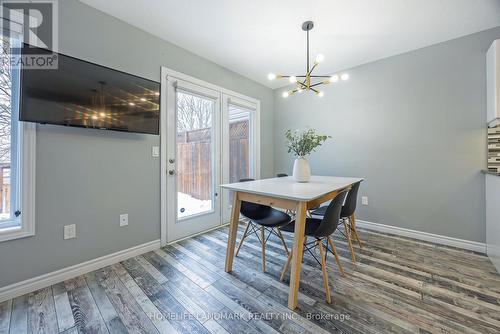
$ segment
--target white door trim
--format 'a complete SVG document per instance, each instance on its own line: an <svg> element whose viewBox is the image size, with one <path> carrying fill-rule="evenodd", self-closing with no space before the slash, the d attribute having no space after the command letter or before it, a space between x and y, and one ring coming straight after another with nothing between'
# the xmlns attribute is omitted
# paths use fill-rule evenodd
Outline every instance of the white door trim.
<svg viewBox="0 0 500 334"><path fill-rule="evenodd" d="M260 100L247 96L242 94L188 75L162 66L161 69L161 91L160 114L160 170L161 175L160 180L161 183L160 188L160 222L161 244L163 246L167 245L167 221L168 217L167 202L167 174L168 170L167 155L167 146L174 143L169 143L167 139L167 127L170 122L176 121L168 118L168 107L167 103L175 103L175 99L168 96L168 79L176 79L199 86L202 86L212 90L218 91L221 95L224 94L229 95L236 100L244 106L248 105L252 105L256 106L256 128L255 133L256 139L255 158L257 161L256 174L260 178ZM221 98L221 111L224 107Z"/></svg>

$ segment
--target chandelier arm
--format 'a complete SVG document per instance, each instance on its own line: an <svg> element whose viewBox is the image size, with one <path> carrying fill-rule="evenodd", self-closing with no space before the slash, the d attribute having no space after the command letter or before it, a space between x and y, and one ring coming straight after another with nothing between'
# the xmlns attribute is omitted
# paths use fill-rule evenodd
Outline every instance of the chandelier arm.
<svg viewBox="0 0 500 334"><path fill-rule="evenodd" d="M307 74L306 76L312 77L311 76L311 74L318 65L318 63L314 63L314 64L313 66Z"/></svg>
<svg viewBox="0 0 500 334"><path fill-rule="evenodd" d="M329 78L332 76L324 75L312 75L309 77L316 78Z"/></svg>
<svg viewBox="0 0 500 334"><path fill-rule="evenodd" d="M310 86L311 87L316 87L321 85L325 85L328 83L323 82L319 82Z"/></svg>
<svg viewBox="0 0 500 334"><path fill-rule="evenodd" d="M306 86L305 82L297 81L297 82L301 87L302 88L307 88L307 84Z"/></svg>
<svg viewBox="0 0 500 334"><path fill-rule="evenodd" d="M311 87L308 88L316 93L319 93L319 91Z"/></svg>

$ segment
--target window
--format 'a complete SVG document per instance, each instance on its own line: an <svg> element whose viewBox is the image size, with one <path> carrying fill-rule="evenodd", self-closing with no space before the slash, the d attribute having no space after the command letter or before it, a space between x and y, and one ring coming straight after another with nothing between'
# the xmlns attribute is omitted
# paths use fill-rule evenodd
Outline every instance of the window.
<svg viewBox="0 0 500 334"><path fill-rule="evenodd" d="M177 219L181 219L214 211L214 149L213 122L215 107L215 101L209 98L197 95L186 91L178 90L176 102L177 128Z"/></svg>
<svg viewBox="0 0 500 334"><path fill-rule="evenodd" d="M34 235L34 187L35 141L35 125L18 121L20 86L20 70L16 67L11 67L10 59L15 56L15 47L21 45L18 40L0 36L1 45L0 80L0 241Z"/></svg>
<svg viewBox="0 0 500 334"><path fill-rule="evenodd" d="M253 140L252 135L252 124L251 119L253 111L236 105L229 104L228 112L229 122L229 183L238 182L240 179L254 177L254 173L253 171L254 165L252 160L253 156L252 147Z"/></svg>
<svg viewBox="0 0 500 334"><path fill-rule="evenodd" d="M227 170L224 175L224 182L229 183L237 182L241 179L247 178L260 179L260 139L259 126L260 122L259 117L260 104L256 101L251 101L241 97L224 94L224 113L226 117L225 121L224 152L225 166ZM224 205L223 218L224 222L229 222L234 195L232 192L224 191Z"/></svg>

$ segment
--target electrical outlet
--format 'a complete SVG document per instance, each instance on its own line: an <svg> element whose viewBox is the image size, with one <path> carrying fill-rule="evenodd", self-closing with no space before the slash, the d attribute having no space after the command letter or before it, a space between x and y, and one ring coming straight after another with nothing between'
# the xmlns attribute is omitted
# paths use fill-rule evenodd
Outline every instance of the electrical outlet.
<svg viewBox="0 0 500 334"><path fill-rule="evenodd" d="M160 155L160 147L158 146L153 146L152 149L152 157L159 157Z"/></svg>
<svg viewBox="0 0 500 334"><path fill-rule="evenodd" d="M64 226L64 238L65 240L70 239L76 238L76 225L74 224L70 224L72 225L68 225Z"/></svg>
<svg viewBox="0 0 500 334"><path fill-rule="evenodd" d="M120 217L120 225L121 227L129 225L128 224L128 214L121 214Z"/></svg>
<svg viewBox="0 0 500 334"><path fill-rule="evenodd" d="M362 196L362 205L368 206L368 197L366 196Z"/></svg>

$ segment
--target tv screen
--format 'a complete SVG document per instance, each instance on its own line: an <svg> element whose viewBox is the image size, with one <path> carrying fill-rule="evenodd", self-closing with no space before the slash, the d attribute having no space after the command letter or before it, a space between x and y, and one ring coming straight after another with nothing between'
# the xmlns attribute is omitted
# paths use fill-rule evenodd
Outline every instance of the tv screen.
<svg viewBox="0 0 500 334"><path fill-rule="evenodd" d="M21 69L21 93L20 120L23 121L61 125L122 131L151 134L159 134L159 128L160 84L153 81L61 54L57 54L58 60L58 69ZM40 53L48 51L40 49ZM33 48L28 52L33 53Z"/></svg>

